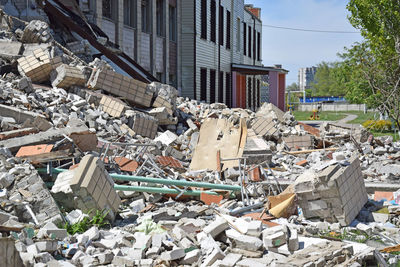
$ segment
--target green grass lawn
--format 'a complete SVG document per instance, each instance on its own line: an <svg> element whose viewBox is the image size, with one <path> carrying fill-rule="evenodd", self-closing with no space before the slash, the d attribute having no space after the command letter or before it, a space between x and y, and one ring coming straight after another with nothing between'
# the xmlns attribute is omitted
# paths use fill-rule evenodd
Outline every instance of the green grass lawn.
<svg viewBox="0 0 400 267"><path fill-rule="evenodd" d="M343 113L337 112L321 112L319 115L320 119L318 120L323 121L337 121L347 116ZM293 113L297 121L305 121L310 120L310 116L314 113L313 112L305 111L294 111Z"/></svg>
<svg viewBox="0 0 400 267"><path fill-rule="evenodd" d="M321 112L319 116L321 121L336 121L342 119L346 117L346 114L354 114L358 116L356 119L348 122L350 124L361 124L367 120L373 120L376 113L377 112L368 112L364 114L364 112L362 111L336 111L338 112L330 111L323 111L325 112ZM312 115L312 112L304 111L294 111L293 113L296 119L296 120L301 121L306 120L310 120L310 116Z"/></svg>

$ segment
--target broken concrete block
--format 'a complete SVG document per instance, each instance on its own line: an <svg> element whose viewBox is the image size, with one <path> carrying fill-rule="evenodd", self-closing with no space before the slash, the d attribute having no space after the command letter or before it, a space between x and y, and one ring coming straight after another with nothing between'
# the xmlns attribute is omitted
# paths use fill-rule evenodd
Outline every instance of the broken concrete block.
<svg viewBox="0 0 400 267"><path fill-rule="evenodd" d="M80 69L76 67L71 66L64 64L62 64L59 66L50 73L50 81L53 87L68 89L72 86L77 86L84 87L86 82L86 80Z"/></svg>
<svg viewBox="0 0 400 267"><path fill-rule="evenodd" d="M265 248L267 249L271 247L278 247L286 243L286 235L282 228L283 227L275 226L277 227L268 228L263 231L263 243Z"/></svg>
<svg viewBox="0 0 400 267"><path fill-rule="evenodd" d="M229 225L227 221L221 218L216 218L218 219L214 221L207 225L203 230L206 234L209 234L214 238L224 231L229 228Z"/></svg>
<svg viewBox="0 0 400 267"><path fill-rule="evenodd" d="M178 119L176 117L172 117L169 113L166 107L162 107L158 108L154 108L149 111L149 115L153 116L158 121L159 125L173 125L178 123Z"/></svg>
<svg viewBox="0 0 400 267"><path fill-rule="evenodd" d="M229 253L222 261L219 266L222 267L234 267L238 261L239 262L242 259L243 255L239 254L231 253Z"/></svg>
<svg viewBox="0 0 400 267"><path fill-rule="evenodd" d="M178 248L176 248L170 251L167 251L161 254L160 258L167 261L171 261L179 259L185 257L186 253L185 253L184 249Z"/></svg>
<svg viewBox="0 0 400 267"><path fill-rule="evenodd" d="M313 137L310 135L299 136L291 135L293 136L285 137L284 136L283 140L290 150L309 149L313 148L314 147L313 142Z"/></svg>
<svg viewBox="0 0 400 267"><path fill-rule="evenodd" d="M16 250L15 246L15 242L13 239L0 237L0 266L24 266L23 261L20 256L20 252Z"/></svg>
<svg viewBox="0 0 400 267"><path fill-rule="evenodd" d="M140 112L135 112L134 116L130 117L129 122L129 124L128 124L135 133L144 137L148 137L152 139L154 139L157 133L158 122L153 117Z"/></svg>
<svg viewBox="0 0 400 267"><path fill-rule="evenodd" d="M164 132L156 138L153 140L156 142L158 141L168 146L174 142L178 139L178 136L174 133L168 130Z"/></svg>
<svg viewBox="0 0 400 267"><path fill-rule="evenodd" d="M201 266L210 266L215 262L218 260L223 260L225 258L225 254L223 253L219 247L218 247L214 249L211 254L206 257Z"/></svg>
<svg viewBox="0 0 400 267"><path fill-rule="evenodd" d="M66 237L68 236L67 230L58 228L54 223L50 222L47 223L47 224L42 227L39 231L37 235L38 238L53 238L58 240L62 240Z"/></svg>
<svg viewBox="0 0 400 267"><path fill-rule="evenodd" d="M109 96L103 95L103 96L100 101L100 106L104 112L108 113L111 116L117 118L121 117L121 116L125 111L128 107L124 102L116 98Z"/></svg>
<svg viewBox="0 0 400 267"><path fill-rule="evenodd" d="M123 98L134 105L145 107L150 107L153 93L147 90L147 85L142 82L123 75L108 69L104 70L94 69L91 75L87 84L90 88L107 91L112 94Z"/></svg>
<svg viewBox="0 0 400 267"><path fill-rule="evenodd" d="M191 251L187 253L186 253L185 257L180 261L180 264L189 265L195 264L199 259L201 254L201 250L197 249Z"/></svg>
<svg viewBox="0 0 400 267"><path fill-rule="evenodd" d="M26 77L22 77L18 82L18 89L22 91L23 91L28 94L34 91L31 79L30 78L25 76Z"/></svg>
<svg viewBox="0 0 400 267"><path fill-rule="evenodd" d="M348 225L357 215L366 202L368 198L358 157L353 157L350 161L350 165L346 167L339 167L339 165L334 165L330 166L318 173L313 173L307 172L299 176L295 183L294 187L298 200L299 206L302 208L305 218L312 218L317 217L322 218L329 222L333 223L338 221L343 225Z"/></svg>
<svg viewBox="0 0 400 267"><path fill-rule="evenodd" d="M14 175L7 173L1 173L0 176L0 189L5 189L9 187L14 181L15 179Z"/></svg>
<svg viewBox="0 0 400 267"><path fill-rule="evenodd" d="M46 22L39 20L33 20L29 22L29 23L25 28L23 32L22 38L22 42L25 43L45 43L50 42L53 38L50 33L50 29L48 24Z"/></svg>
<svg viewBox="0 0 400 267"><path fill-rule="evenodd" d="M252 251L256 251L260 249L262 247L263 243L260 239L252 236L249 236L241 234L235 230L234 229L230 229L225 232L227 236L231 241L234 245L234 247L241 249Z"/></svg>
<svg viewBox="0 0 400 267"><path fill-rule="evenodd" d="M292 228L289 228L289 230L288 235L289 235L287 244L289 252L290 251L297 251L299 248L299 243L297 230Z"/></svg>
<svg viewBox="0 0 400 267"><path fill-rule="evenodd" d="M255 133L256 135L268 138L271 137L277 137L277 135L276 135L278 131L276 127L276 122L271 118L260 117L256 117L254 121L252 123L251 128Z"/></svg>
<svg viewBox="0 0 400 267"><path fill-rule="evenodd" d="M54 240L48 240L44 241L40 241L35 243L36 246L40 252L53 252L57 250L57 247L58 241Z"/></svg>
<svg viewBox="0 0 400 267"><path fill-rule="evenodd" d="M58 63L57 59L51 59L48 52L40 49L34 51L32 55L20 58L17 60L18 64L18 69L21 74L26 76L30 78L34 82L38 83L48 81L50 77L50 74L53 69Z"/></svg>
<svg viewBox="0 0 400 267"><path fill-rule="evenodd" d="M102 161L92 155L88 155L83 157L78 167L69 173L58 176L52 190L52 191L61 202L64 198L68 208L77 208L86 213L92 210L105 210L109 219L113 221L121 200L114 188L114 182L105 169ZM72 203L68 204L71 198L73 199ZM89 214L90 217L93 214Z"/></svg>

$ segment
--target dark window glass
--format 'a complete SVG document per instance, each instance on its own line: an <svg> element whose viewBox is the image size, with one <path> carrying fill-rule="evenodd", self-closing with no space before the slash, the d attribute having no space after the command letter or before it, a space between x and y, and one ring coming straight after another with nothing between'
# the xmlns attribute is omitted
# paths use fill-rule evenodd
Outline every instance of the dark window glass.
<svg viewBox="0 0 400 267"><path fill-rule="evenodd" d="M211 0L210 9L210 30L211 32L210 39L212 42L216 42L216 2L215 0Z"/></svg>
<svg viewBox="0 0 400 267"><path fill-rule="evenodd" d="M220 5L219 8L219 44L223 46L224 42L224 10L223 6Z"/></svg>
<svg viewBox="0 0 400 267"><path fill-rule="evenodd" d="M203 68L201 68L200 71L200 100L202 101L206 101L207 89L207 69Z"/></svg>
<svg viewBox="0 0 400 267"><path fill-rule="evenodd" d="M214 103L216 99L216 70L212 69L210 69L210 103Z"/></svg>
<svg viewBox="0 0 400 267"><path fill-rule="evenodd" d="M232 98L231 81L231 77L230 73L226 73L226 103L228 107L231 107L232 105Z"/></svg>
<svg viewBox="0 0 400 267"><path fill-rule="evenodd" d="M207 39L207 0L201 0L201 38L206 39Z"/></svg>
<svg viewBox="0 0 400 267"><path fill-rule="evenodd" d="M219 75L219 84L218 97L218 101L219 103L223 103L223 95L224 79L224 72L221 71Z"/></svg>
<svg viewBox="0 0 400 267"><path fill-rule="evenodd" d="M170 41L177 41L177 28L176 11L176 7L170 5L169 8L169 37Z"/></svg>
<svg viewBox="0 0 400 267"><path fill-rule="evenodd" d="M226 48L229 49L231 48L231 12L227 10L226 15Z"/></svg>
<svg viewBox="0 0 400 267"><path fill-rule="evenodd" d="M243 34L244 32L243 37L243 54L246 55L247 49L247 24L245 23L243 23Z"/></svg>

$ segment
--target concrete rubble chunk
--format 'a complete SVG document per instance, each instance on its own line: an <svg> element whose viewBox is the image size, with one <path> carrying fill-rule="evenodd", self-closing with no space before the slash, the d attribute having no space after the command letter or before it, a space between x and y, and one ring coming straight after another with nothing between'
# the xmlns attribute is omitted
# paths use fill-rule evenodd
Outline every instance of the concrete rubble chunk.
<svg viewBox="0 0 400 267"><path fill-rule="evenodd" d="M208 225L203 229L204 233L209 234L214 238L224 231L229 228L229 224L228 223L225 219L221 218L218 218L218 219L214 221Z"/></svg>
<svg viewBox="0 0 400 267"><path fill-rule="evenodd" d="M70 66L66 64L61 64L61 65L54 69L50 74L50 80L53 87L57 87L67 89L71 87L72 86L79 86L83 87L85 86L86 80L80 69L76 67Z"/></svg>

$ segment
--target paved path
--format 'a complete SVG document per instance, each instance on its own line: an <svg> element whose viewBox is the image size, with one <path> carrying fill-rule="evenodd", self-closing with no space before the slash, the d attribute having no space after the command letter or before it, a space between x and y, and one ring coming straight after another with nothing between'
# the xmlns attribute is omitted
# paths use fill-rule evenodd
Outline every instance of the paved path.
<svg viewBox="0 0 400 267"><path fill-rule="evenodd" d="M348 124L347 122L351 121L357 118L358 116L354 114L346 114L346 117L340 120L336 121L325 121L319 120L301 121L301 122L306 124L311 125L315 127L319 127L319 125L326 122L339 125L344 127L353 128L358 128L359 126L359 124Z"/></svg>

